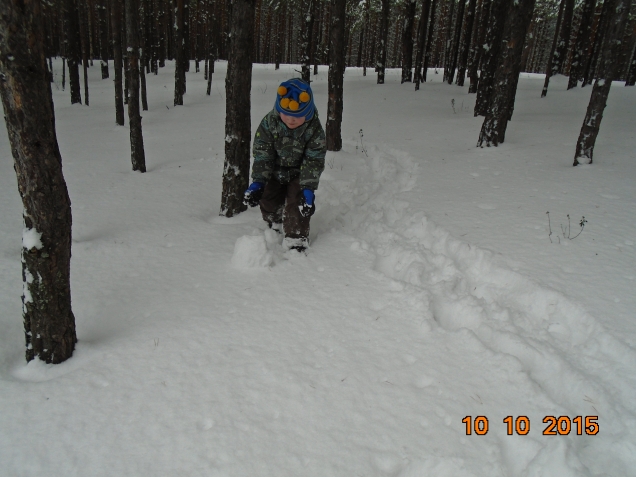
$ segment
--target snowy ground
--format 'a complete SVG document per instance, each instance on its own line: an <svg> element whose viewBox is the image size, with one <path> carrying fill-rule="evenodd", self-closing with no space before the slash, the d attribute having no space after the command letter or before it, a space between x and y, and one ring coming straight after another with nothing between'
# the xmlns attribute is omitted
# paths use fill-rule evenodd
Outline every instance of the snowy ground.
<svg viewBox="0 0 636 477"><path fill-rule="evenodd" d="M498 148L475 148L482 119L473 117L474 96L429 71L429 82L417 93L391 70L383 87L354 67L345 73L344 151L328 154L312 225L312 246L307 257L283 252L254 209L230 220L219 217L224 148L225 64L219 62L209 98L202 74L189 73L185 106L173 108L173 71L169 66L148 80L150 111L144 113L143 126L148 174L131 172L128 128L114 126L113 82L100 79L98 65L90 69L90 106L70 105L69 92L54 88L57 129L73 210L72 294L79 338L74 358L58 366L24 362L20 294L21 206L6 133L0 133L0 423L0 476L393 476L406 477L517 476L636 476L636 253L635 248L636 164L635 89L614 84L595 152L595 164L572 169L574 149L591 88L565 92L566 79L553 77L547 98L540 99L543 77L523 74L506 142ZM252 95L252 130L273 105L276 85L294 74L291 66L255 65ZM545 416L598 416L599 434L587 435L543 435ZM313 86L323 123L326 117L327 74L323 66ZM527 416L532 424L527 435L507 436L504 417ZM465 416L489 418L489 433L466 435ZM569 213L572 238L583 215L589 222L574 241L562 237Z"/></svg>

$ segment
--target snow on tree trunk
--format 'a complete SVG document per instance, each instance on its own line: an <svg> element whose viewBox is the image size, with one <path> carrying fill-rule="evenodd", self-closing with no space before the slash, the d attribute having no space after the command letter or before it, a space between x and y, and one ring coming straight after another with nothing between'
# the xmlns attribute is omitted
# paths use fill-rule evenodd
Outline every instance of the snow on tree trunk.
<svg viewBox="0 0 636 477"><path fill-rule="evenodd" d="M468 75L470 79L469 94L477 93L479 82L478 69L483 57L483 47L486 35L487 28L490 15L491 0L482 0L480 11L478 16L479 20L475 22L475 40L469 56Z"/></svg>
<svg viewBox="0 0 636 477"><path fill-rule="evenodd" d="M335 0L332 4L332 10L330 32L330 62L328 74L328 105L326 125L326 143L328 151L338 151L342 149L341 126L342 121L343 99L343 80L345 68L345 24L346 0Z"/></svg>
<svg viewBox="0 0 636 477"><path fill-rule="evenodd" d="M24 209L24 224L22 256L23 294L22 298L27 362L37 358L48 363L60 363L71 357L77 340L74 317L71 306L70 273L71 243L71 204L62 171L62 160L57 141L51 88L45 62L41 3L37 0L3 0L0 4L0 76L0 90L18 183Z"/></svg>
<svg viewBox="0 0 636 477"><path fill-rule="evenodd" d="M577 143L573 166L583 163L591 164L596 139L598 135L612 81L616 79L621 67L619 60L621 55L623 35L629 14L631 0L604 0L610 4L607 5L609 14L602 55L603 62L605 66L602 72L603 76L595 81L590 100Z"/></svg>
<svg viewBox="0 0 636 477"><path fill-rule="evenodd" d="M412 81L412 68L413 46L413 29L416 7L416 0L409 0L406 6L406 12L404 22L404 27L402 37L402 74L401 83Z"/></svg>
<svg viewBox="0 0 636 477"><path fill-rule="evenodd" d="M416 58L414 79L415 87L415 91L419 90L419 86L422 79L422 64L426 47L427 28L431 0L422 0L422 10L418 30L418 37Z"/></svg>
<svg viewBox="0 0 636 477"><path fill-rule="evenodd" d="M571 89L577 86L580 79L582 79L584 66L587 60L593 20L596 3L596 0L585 0L581 13L581 19L576 40L572 62L570 68L569 79L567 89Z"/></svg>
<svg viewBox="0 0 636 477"><path fill-rule="evenodd" d="M502 37L508 4L508 0L492 0L491 9L483 52L482 64L474 112L475 116L481 115L485 116L488 110L490 103L490 99L494 89L495 74L499 64L499 54L502 44Z"/></svg>
<svg viewBox="0 0 636 477"><path fill-rule="evenodd" d="M502 45L498 60L499 64L494 79L494 88L481 130L477 146L497 146L504 141L507 124L512 115L520 70L521 60L526 34L532 18L535 0L516 0L509 3L506 19L501 41Z"/></svg>
<svg viewBox="0 0 636 477"><path fill-rule="evenodd" d="M229 48L226 82L225 166L224 165L222 198L220 212L221 216L231 217L245 210L247 206L243 205L243 195L248 186L250 159L251 125L250 114L250 96L252 72L252 64L255 6L255 0L234 0L231 8Z"/></svg>
<svg viewBox="0 0 636 477"><path fill-rule="evenodd" d="M377 78L377 84L384 84L385 78L385 73L387 54L387 46L389 24L390 4L390 0L382 0L381 22L380 29L380 37L378 53L378 59L376 64ZM335 0L340 1L342 0Z"/></svg>
<svg viewBox="0 0 636 477"><path fill-rule="evenodd" d="M114 81L115 93L115 102L116 124L124 126L124 104L123 99L124 95L123 91L122 76L123 63L122 58L121 26L122 12L122 0L111 0L111 20L112 40L114 63L114 71L115 77Z"/></svg>
<svg viewBox="0 0 636 477"><path fill-rule="evenodd" d="M129 85L129 92L128 111L130 131L132 169L135 171L146 172L145 158L140 111L139 104L140 100L139 95L140 86L139 79L140 74L139 69L139 47L138 30L139 26L138 17L138 0L125 0L126 14L127 46L129 69L130 74Z"/></svg>

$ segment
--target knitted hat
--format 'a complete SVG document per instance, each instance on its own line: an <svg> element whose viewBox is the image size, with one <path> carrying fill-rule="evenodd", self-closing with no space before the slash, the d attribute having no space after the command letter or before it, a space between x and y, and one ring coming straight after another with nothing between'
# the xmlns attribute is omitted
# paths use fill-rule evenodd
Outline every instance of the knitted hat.
<svg viewBox="0 0 636 477"><path fill-rule="evenodd" d="M295 117L305 117L307 121L312 120L315 110L314 99L310 85L301 79L295 78L281 83L277 90L277 95L275 103L275 108L278 112Z"/></svg>

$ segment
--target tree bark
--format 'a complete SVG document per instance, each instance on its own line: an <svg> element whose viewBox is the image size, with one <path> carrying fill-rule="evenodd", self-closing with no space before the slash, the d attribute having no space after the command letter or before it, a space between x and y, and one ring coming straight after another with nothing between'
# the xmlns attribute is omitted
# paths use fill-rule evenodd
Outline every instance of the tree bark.
<svg viewBox="0 0 636 477"><path fill-rule="evenodd" d="M404 26L402 36L402 74L401 83L412 81L412 68L413 46L413 29L416 7L416 0L409 0L406 6L405 10Z"/></svg>
<svg viewBox="0 0 636 477"><path fill-rule="evenodd" d="M81 103L81 91L79 75L79 67L80 53L78 49L80 44L79 18L77 9L74 0L65 0L65 10L64 14L65 20L65 48L67 56L67 61L69 73L69 79L71 99L71 104Z"/></svg>
<svg viewBox="0 0 636 477"><path fill-rule="evenodd" d="M255 10L255 0L232 0L230 26L231 24L226 86L225 164L223 178L223 188L220 212L221 216L231 217L245 210L247 206L243 205L243 195L248 186L250 159L251 125L250 114L250 96L252 72L252 60Z"/></svg>
<svg viewBox="0 0 636 477"><path fill-rule="evenodd" d="M129 92L128 111L130 131L132 169L135 171L146 172L145 155L143 141L142 128L139 104L139 48L138 29L139 25L138 18L138 0L125 0L126 12L127 46L130 77L129 82Z"/></svg>
<svg viewBox="0 0 636 477"><path fill-rule="evenodd" d="M422 64L426 47L427 27L431 0L422 0L422 10L418 30L418 38L414 78L415 90L419 90L419 86L422 79Z"/></svg>
<svg viewBox="0 0 636 477"><path fill-rule="evenodd" d="M430 13L430 18L428 30L428 35L422 68L422 82L427 82L427 72L432 54L433 48L433 41L435 28L435 24L437 5L438 0L432 0L431 8Z"/></svg>
<svg viewBox="0 0 636 477"><path fill-rule="evenodd" d="M174 32L175 50L176 54L175 63L175 77L174 100L174 106L183 105L183 96L185 92L185 59L185 45L186 39L184 36L184 0L174 0L174 9L175 13Z"/></svg>
<svg viewBox="0 0 636 477"><path fill-rule="evenodd" d="M448 84L452 84L457 66L460 42L464 21L464 15L466 0L459 0L458 11L457 11L455 27L455 34L451 51L451 57L450 68L447 77Z"/></svg>
<svg viewBox="0 0 636 477"><path fill-rule="evenodd" d="M84 2L79 2L78 6L80 33L80 42L82 59L84 86L84 105L89 106L88 70L89 53L88 26L88 12L86 11L87 7Z"/></svg>
<svg viewBox="0 0 636 477"><path fill-rule="evenodd" d="M74 316L71 305L70 272L72 215L70 200L62 171L62 160L56 137L54 111L49 79L45 63L42 10L40 0L3 0L0 4L0 68L0 90L19 189L23 204L24 225L22 258L23 295L22 299L27 362L37 358L47 363L60 363L71 357L77 340Z"/></svg>
<svg viewBox="0 0 636 477"><path fill-rule="evenodd" d="M488 146L496 146L504 142L507 125L512 116L520 69L521 60L526 34L532 18L535 0L519 0L510 2L506 15L506 20L502 37L502 48L498 59L499 64L494 80L494 88L484 120L477 145L483 147L484 143Z"/></svg>
<svg viewBox="0 0 636 477"><path fill-rule="evenodd" d="M469 0L468 10L466 14L466 24L465 31L459 51L459 58L456 83L459 86L464 86L468 58L470 51L476 7L476 0Z"/></svg>
<svg viewBox="0 0 636 477"><path fill-rule="evenodd" d="M114 56L114 72L115 102L116 124L124 126L124 99L122 71L123 67L122 62L121 22L122 14L122 0L111 0L111 18L112 40L112 44Z"/></svg>
<svg viewBox="0 0 636 477"><path fill-rule="evenodd" d="M482 0L479 14L478 21L475 21L474 35L475 35L469 58L469 63L467 67L470 80L470 84L468 92L470 94L477 93L479 81L478 70L482 57L483 45L490 12L491 0Z"/></svg>
<svg viewBox="0 0 636 477"><path fill-rule="evenodd" d="M452 42L453 36L453 23L455 3L460 0L447 0L448 10L448 15L446 19L446 29L444 51L444 70L443 81L448 82L448 74L450 70Z"/></svg>
<svg viewBox="0 0 636 477"><path fill-rule="evenodd" d="M596 0L585 0L581 13L581 20L578 32L572 61L570 69L569 79L567 89L571 89L577 86L580 79L582 79L583 68L586 62L588 55L592 24L596 4Z"/></svg>
<svg viewBox="0 0 636 477"><path fill-rule="evenodd" d="M573 165L576 166L582 163L591 164L596 139L598 135L612 81L616 78L621 66L619 60L622 47L621 43L629 14L631 0L606 0L609 13L606 32L602 55L605 66L602 78L595 81L590 100L577 143Z"/></svg>
<svg viewBox="0 0 636 477"><path fill-rule="evenodd" d="M341 126L342 121L343 99L343 79L345 68L345 24L346 0L333 0L330 31L330 61L328 76L328 110L326 124L326 140L327 150L332 151L338 151L342 149Z"/></svg>
<svg viewBox="0 0 636 477"><path fill-rule="evenodd" d="M308 83L310 83L310 77L311 73L310 68L312 41L312 36L314 20L314 2L317 0L307 0L304 3L304 22L302 23L301 42L301 61L302 79Z"/></svg>
<svg viewBox="0 0 636 477"><path fill-rule="evenodd" d="M109 58L108 49L108 17L107 0L103 0L96 5L99 13L99 39L101 66L102 79L106 79L109 78L109 71L108 62Z"/></svg>
<svg viewBox="0 0 636 477"><path fill-rule="evenodd" d="M628 69L625 86L634 86L636 82L636 45L633 50L631 58Z"/></svg>
<svg viewBox="0 0 636 477"><path fill-rule="evenodd" d="M390 6L390 0L382 0L382 5L379 46L378 55L378 60L376 64L377 78L377 84L384 84L385 80L385 71L387 55L387 46Z"/></svg>
<svg viewBox="0 0 636 477"><path fill-rule="evenodd" d="M508 0L493 0L491 6L491 11L489 19L488 30L486 34L486 42L487 48L484 47L481 69L474 112L475 116L481 115L485 116L488 110L492 93L494 89L494 79L499 63L499 54L502 44L502 37L506 16L508 4Z"/></svg>
<svg viewBox="0 0 636 477"><path fill-rule="evenodd" d="M545 97L547 93L550 77L558 72L558 68L559 64L558 59L558 47L563 16L565 5L568 0L561 0L557 21L554 37L548 60L548 64L546 70L544 84L541 95L541 97Z"/></svg>

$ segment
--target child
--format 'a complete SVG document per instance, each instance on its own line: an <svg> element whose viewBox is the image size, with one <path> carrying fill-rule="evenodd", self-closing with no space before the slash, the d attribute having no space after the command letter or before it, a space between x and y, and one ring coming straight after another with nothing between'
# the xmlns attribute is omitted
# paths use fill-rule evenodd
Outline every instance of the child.
<svg viewBox="0 0 636 477"><path fill-rule="evenodd" d="M279 86L274 107L262 120L256 132L253 147L254 162L252 169L252 183L245 192L244 203L253 207L259 205L264 219L272 229L284 234L283 247L303 252L308 246L309 222L315 210L314 193L318 186L320 176L324 169L326 151L325 134L315 107L313 94L309 84L300 79L290 79Z"/></svg>

